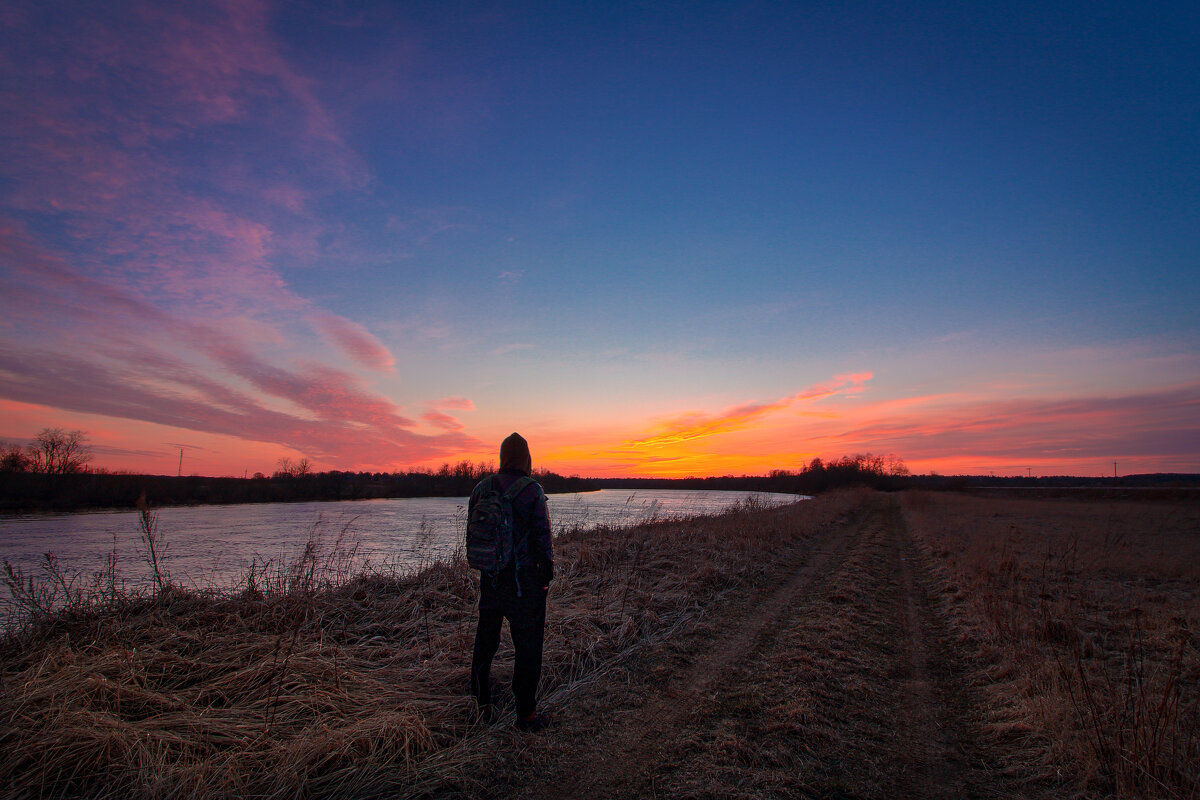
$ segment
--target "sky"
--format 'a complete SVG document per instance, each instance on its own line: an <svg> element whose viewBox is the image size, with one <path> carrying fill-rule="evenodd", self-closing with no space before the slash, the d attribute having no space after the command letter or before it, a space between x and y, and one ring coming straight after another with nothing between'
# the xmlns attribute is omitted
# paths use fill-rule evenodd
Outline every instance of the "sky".
<svg viewBox="0 0 1200 800"><path fill-rule="evenodd" d="M500 439L516 430L529 440L536 468L594 477L756 474L855 453L894 454L915 472L1079 475L1200 470L1200 31L1200 6L1193 2L806 3L238 2L15 2L0 12L0 441L21 444L46 426L86 430L99 468L165 474L239 475L273 471L281 458L306 458L318 469L389 471L495 459Z"/></svg>

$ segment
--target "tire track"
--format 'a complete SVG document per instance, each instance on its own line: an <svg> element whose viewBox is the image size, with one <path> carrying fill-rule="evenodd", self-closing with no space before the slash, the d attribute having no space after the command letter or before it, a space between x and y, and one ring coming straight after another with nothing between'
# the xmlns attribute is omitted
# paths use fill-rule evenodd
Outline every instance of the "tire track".
<svg viewBox="0 0 1200 800"><path fill-rule="evenodd" d="M653 693L635 713L639 724L611 726L572 755L572 762L587 766L586 771L562 772L532 788L531 798L582 798L625 797L652 790L658 764L671 760L671 751L680 729L714 701L714 689L736 664L750 657L765 634L778 626L803 594L844 559L852 544L861 538L871 515L859 513L856 519L827 527L812 538L795 543L796 554L786 561L785 582L752 608L752 613L735 616L727 610L712 622L716 629L730 632L707 645L702 655L691 662L661 691Z"/></svg>
<svg viewBox="0 0 1200 800"><path fill-rule="evenodd" d="M693 720L687 747L677 749L678 762L662 774L660 797L756 796L805 796L839 798L973 798L1019 796L980 757L972 723L980 712L928 593L929 580L904 527L893 497L877 494L853 536L853 545L808 592L797 593L795 605L758 642L724 689L721 698Z"/></svg>
<svg viewBox="0 0 1200 800"><path fill-rule="evenodd" d="M957 693L962 689L937 680L936 672L944 661L933 624L932 613L926 601L928 593L919 583L914 564L915 549L909 539L897 505L893 502L888 510L887 529L893 565L900 589L899 606L907 655L902 683L904 695L900 705L908 721L907 738L911 746L899 754L905 763L897 771L905 777L900 788L912 796L927 798L961 798L972 794L965 764L958 755L962 745L953 713L946 703L945 695Z"/></svg>
<svg viewBox="0 0 1200 800"><path fill-rule="evenodd" d="M574 717L571 723L540 742L519 741L515 755L523 778L507 785L504 795L543 798L685 797L816 797L862 800L869 798L990 798L1026 796L1028 787L1000 769L1006 758L994 742L983 745L981 699L968 682L970 658L951 637L933 598L931 575L907 529L894 496L877 494L865 498L854 514L798 542L764 584L776 586L757 601L742 594L710 615L700 628L645 658L646 668L628 674L628 684L613 675L589 689L601 714Z"/></svg>

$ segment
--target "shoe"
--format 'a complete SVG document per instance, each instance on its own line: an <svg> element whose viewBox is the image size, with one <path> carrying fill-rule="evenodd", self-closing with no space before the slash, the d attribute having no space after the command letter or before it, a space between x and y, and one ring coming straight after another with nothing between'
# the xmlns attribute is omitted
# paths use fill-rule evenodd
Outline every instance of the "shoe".
<svg viewBox="0 0 1200 800"><path fill-rule="evenodd" d="M527 733L535 733L540 731L547 727L550 723L549 719L546 715L534 713L527 718L518 718L514 723L516 728L521 731Z"/></svg>

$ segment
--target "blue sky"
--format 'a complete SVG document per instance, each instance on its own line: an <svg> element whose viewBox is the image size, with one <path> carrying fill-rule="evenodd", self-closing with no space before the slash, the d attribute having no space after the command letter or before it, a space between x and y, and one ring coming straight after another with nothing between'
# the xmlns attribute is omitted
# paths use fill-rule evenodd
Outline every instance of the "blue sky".
<svg viewBox="0 0 1200 800"><path fill-rule="evenodd" d="M0 172L0 279L6 287L0 338L0 436L18 442L49 424L90 431L100 464L168 472L185 443L201 472L269 471L275 458L305 456L324 468L393 468L489 457L508 430L521 429L546 467L586 474L712 474L760 471L858 451L893 452L919 470L1099 473L1119 458L1133 471L1200 470L1200 339L1194 310L1200 297L1200 12L1194 4L685 3L653 4L133 3L15 3L2 14L11 36L0 51L7 159Z"/></svg>

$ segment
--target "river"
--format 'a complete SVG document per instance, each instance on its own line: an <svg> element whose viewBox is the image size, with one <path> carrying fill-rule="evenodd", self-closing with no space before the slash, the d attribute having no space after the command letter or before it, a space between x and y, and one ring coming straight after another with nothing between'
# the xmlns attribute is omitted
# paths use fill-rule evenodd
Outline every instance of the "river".
<svg viewBox="0 0 1200 800"><path fill-rule="evenodd" d="M319 542L323 553L352 550L355 563L404 570L450 555L461 544L467 497L450 498L408 498L354 501L170 507L155 510L160 565L175 583L188 587L225 588L240 584L252 562L269 569L295 560L310 540ZM87 577L104 568L108 556L115 555L117 574L132 586L148 584L151 574L137 511L0 516L0 556L29 575L41 572L45 553L53 553L64 574ZM800 499L797 495L753 492L666 490L605 490L547 496L554 532L634 524L645 520L717 513L749 497L766 504L790 503Z"/></svg>

